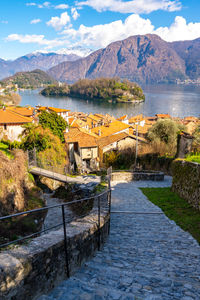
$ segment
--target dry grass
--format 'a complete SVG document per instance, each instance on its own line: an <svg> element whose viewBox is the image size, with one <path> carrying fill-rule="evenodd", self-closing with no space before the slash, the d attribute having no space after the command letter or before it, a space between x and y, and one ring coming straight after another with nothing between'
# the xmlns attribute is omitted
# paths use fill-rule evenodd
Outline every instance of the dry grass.
<svg viewBox="0 0 200 300"><path fill-rule="evenodd" d="M169 144L167 144L161 141L155 141L157 142L152 142L147 144L141 145L138 152L139 155L151 154L155 154L156 153L161 156L174 156L176 153L176 146Z"/></svg>

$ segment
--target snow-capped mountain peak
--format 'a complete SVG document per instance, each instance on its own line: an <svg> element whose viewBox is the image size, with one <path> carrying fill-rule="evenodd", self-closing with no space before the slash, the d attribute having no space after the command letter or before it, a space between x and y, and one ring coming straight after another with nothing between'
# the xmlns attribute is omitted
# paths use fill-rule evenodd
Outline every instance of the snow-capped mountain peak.
<svg viewBox="0 0 200 300"><path fill-rule="evenodd" d="M85 57L92 53L93 51L93 50L88 48L84 48L80 46L77 47L63 48L55 51L55 53L60 54L69 55L73 54L78 56L81 57Z"/></svg>

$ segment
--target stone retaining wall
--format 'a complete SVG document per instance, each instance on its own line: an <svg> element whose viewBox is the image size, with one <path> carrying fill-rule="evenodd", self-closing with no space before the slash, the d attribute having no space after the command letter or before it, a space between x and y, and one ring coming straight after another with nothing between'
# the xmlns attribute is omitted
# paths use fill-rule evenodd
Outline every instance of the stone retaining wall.
<svg viewBox="0 0 200 300"><path fill-rule="evenodd" d="M188 201L191 205L199 210L200 208L200 164L191 162L188 162L184 160L175 160L172 165L172 172L173 176L172 189L175 192L181 197Z"/></svg>
<svg viewBox="0 0 200 300"><path fill-rule="evenodd" d="M142 180L147 180L160 181L164 180L164 173L160 172L156 172L150 171L152 172L148 171L150 172L116 172L112 173L111 181L125 181L129 182L135 180L135 181Z"/></svg>
<svg viewBox="0 0 200 300"><path fill-rule="evenodd" d="M7 250L1 253L0 254L0 300L18 300L37 299L39 295L46 293L62 280L66 278L65 257L63 234L63 229L58 230L49 232L49 233L33 239L29 244L17 247L11 250ZM97 210L93 209L89 215L82 219L67 225L67 235L69 240L68 245L70 268L70 274L74 273L76 269L94 253L98 246L99 236L97 230L97 223L98 217ZM109 221L109 217L106 212L101 213L101 243L103 243L108 235Z"/></svg>
<svg viewBox="0 0 200 300"><path fill-rule="evenodd" d="M138 156L137 161L142 168L146 170L154 170L163 172L166 174L171 176L172 175L171 170L171 166L174 159L175 158L163 157L162 157L157 154L153 154L149 153L151 154L140 155Z"/></svg>

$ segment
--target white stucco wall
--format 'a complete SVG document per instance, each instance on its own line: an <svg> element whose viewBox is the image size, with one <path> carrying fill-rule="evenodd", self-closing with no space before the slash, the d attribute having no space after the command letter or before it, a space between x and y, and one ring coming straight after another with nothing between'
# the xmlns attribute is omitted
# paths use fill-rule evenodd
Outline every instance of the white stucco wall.
<svg viewBox="0 0 200 300"><path fill-rule="evenodd" d="M7 136L8 139L12 141L12 142L16 140L16 141L20 141L19 135L22 134L22 133L24 129L21 125L7 125L7 129L5 129L3 128L5 127L0 125L0 133L1 139L3 136Z"/></svg>

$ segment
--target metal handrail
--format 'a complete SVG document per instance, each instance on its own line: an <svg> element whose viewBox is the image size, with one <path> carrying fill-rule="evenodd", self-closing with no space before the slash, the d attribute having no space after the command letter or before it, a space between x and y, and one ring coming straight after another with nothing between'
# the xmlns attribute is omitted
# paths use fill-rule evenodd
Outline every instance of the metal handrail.
<svg viewBox="0 0 200 300"><path fill-rule="evenodd" d="M30 210L14 214L6 216L0 217L0 221L6 219L13 218L11 217L16 217L27 214L37 212L44 210L45 210L58 207L65 206L76 203L86 201L91 200L98 197L98 196L100 197L107 193L108 193L109 189L106 190L106 191L102 193L92 197L86 198L81 199L72 201L66 203L58 204L50 206L48 206L32 210Z"/></svg>
<svg viewBox="0 0 200 300"><path fill-rule="evenodd" d="M10 245L15 244L34 237L51 230L61 226L63 226L64 240L64 244L66 263L66 273L68 277L70 276L69 263L68 247L67 232L66 227L65 206L66 206L87 201L92 200L97 200L97 221L98 243L98 249L100 249L101 232L100 231L101 223L100 225L101 219L101 207L106 208L104 207L106 206L101 206L101 197L105 195L107 196L106 203L107 201L108 207L108 212L109 220L108 233L110 229L110 222L111 200L111 195L110 180L108 180L108 186L107 190L97 195L90 197L72 201L65 203L48 206L41 208L26 211L6 216L0 217L0 221L4 221L21 216L25 215L29 215L33 213L40 212L60 207L62 211L62 223L57 224L55 225L33 233L12 241L10 241L6 243L0 244L0 249L4 248ZM89 214L84 215L78 217L80 218Z"/></svg>

